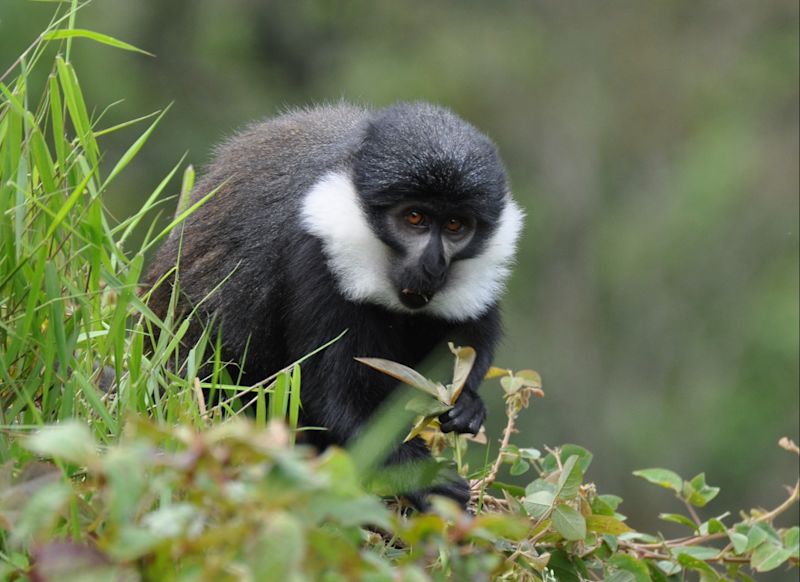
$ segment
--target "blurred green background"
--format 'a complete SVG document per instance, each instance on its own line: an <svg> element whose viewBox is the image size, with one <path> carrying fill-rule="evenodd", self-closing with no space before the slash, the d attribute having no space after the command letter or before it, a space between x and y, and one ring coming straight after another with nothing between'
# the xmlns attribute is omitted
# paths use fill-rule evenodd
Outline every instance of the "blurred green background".
<svg viewBox="0 0 800 582"><path fill-rule="evenodd" d="M107 197L108 210L120 217L135 208L186 151L190 162L201 169L214 143L249 121L292 107L343 98L378 106L399 100L425 99L449 106L495 139L508 166L515 194L529 215L517 266L504 307L508 331L496 364L512 368L533 367L543 375L547 396L523 416L519 442L534 445L577 442L595 453L590 475L601 491L621 494L634 526L655 527L655 510L675 510L668 496L630 475L633 469L657 465L672 468L687 478L706 470L709 482L724 489L706 513L779 502L798 472L797 459L775 446L780 435L798 438L798 95L798 4L796 0L607 2L275 2L255 0L96 0L80 13L78 24L125 40L156 54L155 59L76 40L74 58L89 101L100 111L115 101L99 125L108 126L176 102L134 166ZM0 0L0 69L4 71L45 26L54 4ZM138 127L104 138L109 160L115 159L143 128ZM501 396L492 384L483 390L491 409L490 434L500 434Z"/></svg>

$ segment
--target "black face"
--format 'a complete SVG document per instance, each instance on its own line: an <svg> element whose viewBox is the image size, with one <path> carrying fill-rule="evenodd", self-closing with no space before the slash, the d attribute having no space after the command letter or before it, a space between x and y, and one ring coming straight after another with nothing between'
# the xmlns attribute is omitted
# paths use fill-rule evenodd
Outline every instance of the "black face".
<svg viewBox="0 0 800 582"><path fill-rule="evenodd" d="M424 307L445 284L452 261L457 260L468 249L476 230L475 218L457 210L443 212L418 200L388 209L385 215L385 229L391 240L391 246L396 252L394 267L390 275L403 305L413 309Z"/></svg>
<svg viewBox="0 0 800 582"><path fill-rule="evenodd" d="M374 231L396 254L390 277L402 304L412 309L424 307L446 283L452 262L478 254L495 227L505 203L507 188L505 172L492 141L448 110L426 104L401 104L379 112L367 129L364 140L353 161L353 179Z"/></svg>

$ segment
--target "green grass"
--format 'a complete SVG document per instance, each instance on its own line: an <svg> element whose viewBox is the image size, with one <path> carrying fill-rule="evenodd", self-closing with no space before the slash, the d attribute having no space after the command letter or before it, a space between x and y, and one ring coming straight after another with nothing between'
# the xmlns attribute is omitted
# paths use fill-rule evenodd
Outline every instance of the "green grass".
<svg viewBox="0 0 800 582"><path fill-rule="evenodd" d="M153 188L138 211L120 221L112 220L102 201L155 132L169 107L108 128L103 122L105 110L98 114L86 102L69 56L72 40L97 42L128 50L139 50L107 36L74 28L75 3L28 48L0 82L0 233L0 428L6 436L67 418L83 418L101 443L115 442L128 415L143 414L165 422L184 422L199 429L240 410L256 397L256 421L262 425L270 418L288 417L296 427L299 407L299 364L277 374L277 381L249 392L230 378L221 356L219 340L205 333L194 347L182 344L191 317L176 322L173 309L162 320L147 307L148 289L142 286L146 254L214 193L191 205L186 203L165 227L156 226L172 191L184 201L193 184L194 171L181 160ZM111 133L140 126L140 134L116 160L104 156L102 140ZM265 393L279 386L282 406L271 405L268 417L265 413ZM18 455L13 439L4 439L0 451L0 463ZM207 409L203 394L220 393L219 404ZM33 87L38 77L46 79L42 87ZM55 53L48 71L45 58Z"/></svg>

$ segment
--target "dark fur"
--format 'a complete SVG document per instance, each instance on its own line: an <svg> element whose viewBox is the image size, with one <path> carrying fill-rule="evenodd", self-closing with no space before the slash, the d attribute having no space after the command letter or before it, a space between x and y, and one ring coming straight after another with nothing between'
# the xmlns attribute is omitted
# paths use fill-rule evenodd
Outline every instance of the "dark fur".
<svg viewBox="0 0 800 582"><path fill-rule="evenodd" d="M394 380L352 360L354 356L382 357L415 367L439 343L454 339L477 350L478 359L457 406L442 418L444 430L475 432L486 414L476 390L491 362L501 329L496 305L472 320L457 324L421 314L398 313L376 305L350 302L338 292L335 278L326 266L323 243L303 230L298 219L303 196L327 171L350 168L373 231L381 237L382 210L408 197L421 198L445 212L452 208L476 216L476 234L462 256L476 255L496 225L507 189L505 173L492 143L478 131L446 110L424 104L404 104L375 112L344 104L292 112L250 127L218 147L214 161L191 195L193 202L223 183L219 192L172 234L159 252L149 276L152 283L176 265L180 244L180 310L184 312L205 298L199 310L201 321L221 324L225 358L238 362L249 339L244 383L254 383L323 344L346 328L350 330L342 339L303 365L303 423L328 429L311 433L319 446L347 443L396 385ZM393 461L426 458L429 453L421 440L417 439L398 448ZM167 283L154 291L149 305L161 316L167 311L171 289ZM465 483L459 480L432 489L465 503L469 493ZM201 330L195 325L186 341L194 341ZM207 297L214 287L229 275L224 287Z"/></svg>

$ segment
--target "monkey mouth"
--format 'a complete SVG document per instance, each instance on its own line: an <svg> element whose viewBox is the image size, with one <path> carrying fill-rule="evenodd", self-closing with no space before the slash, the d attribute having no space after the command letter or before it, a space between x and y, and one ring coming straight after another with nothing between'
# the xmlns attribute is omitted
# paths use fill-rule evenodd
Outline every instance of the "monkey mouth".
<svg viewBox="0 0 800 582"><path fill-rule="evenodd" d="M433 293L424 293L407 288L404 288L401 292L399 297L402 304L407 307L413 309L418 309L423 307L429 303L433 296Z"/></svg>

